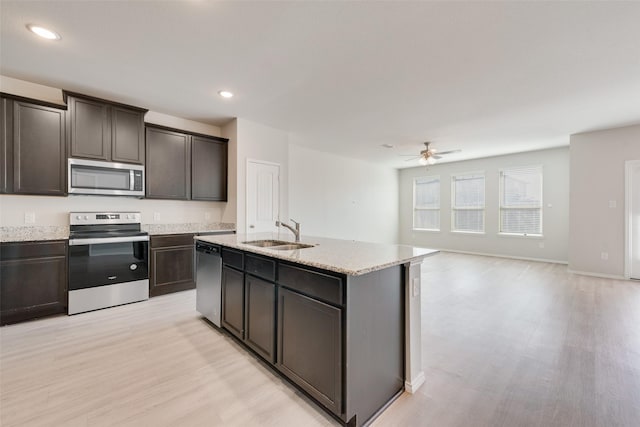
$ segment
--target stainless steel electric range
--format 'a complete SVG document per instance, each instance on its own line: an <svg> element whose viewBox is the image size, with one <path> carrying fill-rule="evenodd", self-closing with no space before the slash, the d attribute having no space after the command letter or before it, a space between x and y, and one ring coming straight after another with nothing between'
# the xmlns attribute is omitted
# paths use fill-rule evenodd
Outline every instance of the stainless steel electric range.
<svg viewBox="0 0 640 427"><path fill-rule="evenodd" d="M137 212L70 212L69 262L69 287L68 314L75 314L94 310L149 299L148 263L149 234L141 230L141 214Z"/></svg>

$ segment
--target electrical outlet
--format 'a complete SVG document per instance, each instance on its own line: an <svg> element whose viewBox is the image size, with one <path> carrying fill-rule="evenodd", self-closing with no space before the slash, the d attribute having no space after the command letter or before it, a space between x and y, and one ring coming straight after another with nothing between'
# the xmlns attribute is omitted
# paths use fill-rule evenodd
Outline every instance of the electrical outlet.
<svg viewBox="0 0 640 427"><path fill-rule="evenodd" d="M608 260L608 252L601 252L601 259L604 260Z"/></svg>
<svg viewBox="0 0 640 427"><path fill-rule="evenodd" d="M154 221L160 221L161 216L159 212L155 212L154 211L153 216Z"/></svg>
<svg viewBox="0 0 640 427"><path fill-rule="evenodd" d="M609 208L616 208L617 206L617 201L615 200L610 200L609 203Z"/></svg>
<svg viewBox="0 0 640 427"><path fill-rule="evenodd" d="M24 217L24 223L27 224L34 224L35 222L35 213L33 212L25 212Z"/></svg>
<svg viewBox="0 0 640 427"><path fill-rule="evenodd" d="M204 217L205 221L210 221L211 219L211 213L209 212L205 212Z"/></svg>

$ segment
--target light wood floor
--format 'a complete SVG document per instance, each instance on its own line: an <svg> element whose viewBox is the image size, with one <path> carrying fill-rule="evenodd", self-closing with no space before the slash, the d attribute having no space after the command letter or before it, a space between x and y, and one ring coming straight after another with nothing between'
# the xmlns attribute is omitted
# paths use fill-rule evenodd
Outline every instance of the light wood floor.
<svg viewBox="0 0 640 427"><path fill-rule="evenodd" d="M444 253L423 263L423 353L426 383L415 395L403 394L373 425L378 426L568 426L640 426L640 284L567 274L566 266ZM187 291L135 304L68 317L61 316L0 328L0 426L324 426L337 424L228 337L214 330L195 313L195 291Z"/></svg>

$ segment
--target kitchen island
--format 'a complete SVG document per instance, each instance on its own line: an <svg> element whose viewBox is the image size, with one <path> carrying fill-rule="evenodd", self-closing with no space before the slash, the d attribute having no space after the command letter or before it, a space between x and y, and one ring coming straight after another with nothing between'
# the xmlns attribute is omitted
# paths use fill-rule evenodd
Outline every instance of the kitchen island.
<svg viewBox="0 0 640 427"><path fill-rule="evenodd" d="M299 243L310 246L292 250L293 237L284 233L262 233L246 235L196 236L196 241L213 245L222 256L221 281L221 326L345 425L360 426L372 420L405 390L413 393L424 380L421 365L420 338L420 264L425 257L435 254L436 250L400 245L379 244L304 236Z"/></svg>

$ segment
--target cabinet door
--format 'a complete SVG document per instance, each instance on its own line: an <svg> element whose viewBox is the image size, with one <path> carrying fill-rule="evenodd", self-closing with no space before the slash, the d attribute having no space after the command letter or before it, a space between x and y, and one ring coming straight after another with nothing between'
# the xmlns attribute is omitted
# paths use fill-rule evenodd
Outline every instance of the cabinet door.
<svg viewBox="0 0 640 427"><path fill-rule="evenodd" d="M188 246L177 246L157 249L151 248L150 296L156 296L178 291L195 288L194 257L194 245Z"/></svg>
<svg viewBox="0 0 640 427"><path fill-rule="evenodd" d="M106 104L91 100L77 98L69 96L68 100L70 151L70 156L100 160L109 160L110 154L110 134L111 130L109 125L108 112L109 107Z"/></svg>
<svg viewBox="0 0 640 427"><path fill-rule="evenodd" d="M278 356L277 365L279 370L334 413L340 416L342 403L342 310L283 288L279 288L278 321Z"/></svg>
<svg viewBox="0 0 640 427"><path fill-rule="evenodd" d="M23 194L66 195L66 172L65 163L66 159L65 142L65 110L32 104L20 101L13 101L13 192Z"/></svg>
<svg viewBox="0 0 640 427"><path fill-rule="evenodd" d="M215 140L197 136L192 136L192 200L199 200L222 201L227 201L227 144Z"/></svg>
<svg viewBox="0 0 640 427"><path fill-rule="evenodd" d="M0 247L0 312L0 324L6 324L53 314L66 312L67 298L67 269L66 242L58 242L48 243L38 242L36 243L3 243Z"/></svg>
<svg viewBox="0 0 640 427"><path fill-rule="evenodd" d="M222 302L221 325L239 339L243 339L244 335L244 273L223 265L222 274Z"/></svg>
<svg viewBox="0 0 640 427"><path fill-rule="evenodd" d="M271 363L275 363L275 289L275 284L259 279L250 275L246 275L245 282L245 311L246 315L245 322L245 342L256 352Z"/></svg>
<svg viewBox="0 0 640 427"><path fill-rule="evenodd" d="M111 119L111 157L112 161L129 163L144 164L144 113L118 106L112 106L110 115Z"/></svg>
<svg viewBox="0 0 640 427"><path fill-rule="evenodd" d="M0 193L4 193L11 192L12 188L12 180L13 174L12 163L13 159L11 147L12 149L12 125L13 121L12 116L12 101L5 98L0 98Z"/></svg>
<svg viewBox="0 0 640 427"><path fill-rule="evenodd" d="M146 132L146 198L189 200L190 192L190 136L185 134L166 130L147 127Z"/></svg>

